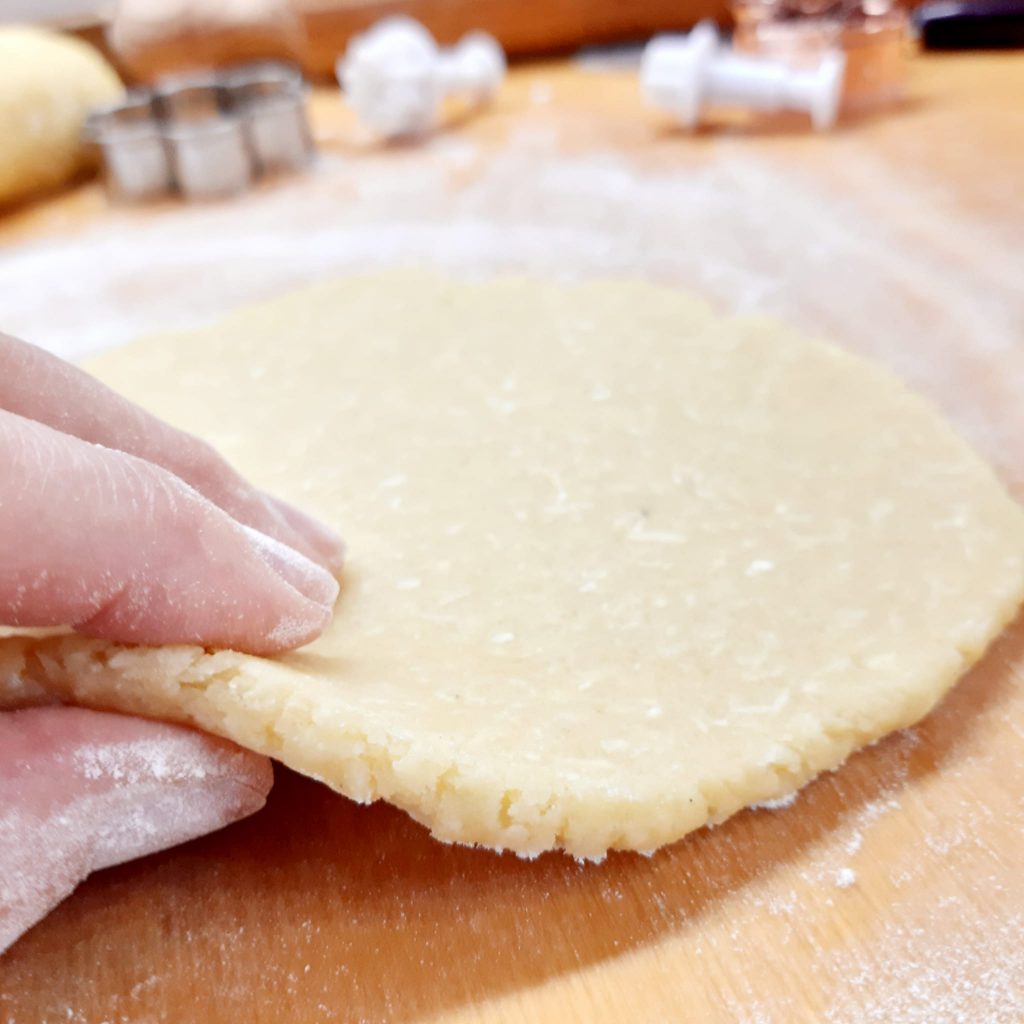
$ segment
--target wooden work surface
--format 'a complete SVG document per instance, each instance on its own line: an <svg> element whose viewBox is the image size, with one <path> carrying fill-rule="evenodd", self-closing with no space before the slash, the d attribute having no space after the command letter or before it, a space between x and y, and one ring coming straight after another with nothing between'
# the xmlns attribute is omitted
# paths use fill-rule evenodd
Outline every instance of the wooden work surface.
<svg viewBox="0 0 1024 1024"><path fill-rule="evenodd" d="M533 862L440 844L388 806L358 807L315 783L281 770L265 811L217 835L96 876L0 960L0 1022L456 1022L838 1024L1020 1024L1024 1009L1024 622L1019 622L925 722L854 756L842 769L812 782L786 809L748 811L653 856L615 854L596 866L550 854ZM524 267L546 275L633 274L701 290L724 309L763 309L886 361L937 402L1024 498L1024 56L923 58L914 65L910 100L902 111L816 139L794 122L687 138L641 107L631 73L548 64L515 72L493 113L456 123L426 146L377 151L359 137L332 95L314 100L322 158L315 173L218 207L111 210L93 185L0 223L0 314L9 329L70 355L161 327L209 319L225 308L314 277L369 265L427 262L455 271Z"/></svg>

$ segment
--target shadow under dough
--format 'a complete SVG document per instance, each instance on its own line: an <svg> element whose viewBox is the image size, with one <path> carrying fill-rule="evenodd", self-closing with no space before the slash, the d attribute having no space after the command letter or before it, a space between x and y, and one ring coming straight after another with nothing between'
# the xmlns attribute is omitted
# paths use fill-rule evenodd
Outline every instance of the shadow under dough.
<svg viewBox="0 0 1024 1024"><path fill-rule="evenodd" d="M1024 663L1024 616L918 728L916 743L898 734L855 755L840 769L808 785L793 807L770 814L743 812L716 829L703 829L650 857L616 852L600 865L582 865L558 853L529 862L483 850L441 845L402 813L384 804L361 807L302 777L281 768L266 809L245 822L172 851L100 873L0 959L0 1019L13 1023L54 1019L70 1010L81 1024L108 1019L201 1019L207 1022L309 1020L410 1022L466 1003L524 988L669 937L757 878L806 853L868 804L939 770L966 748L982 717L1011 699L1016 667Z"/></svg>

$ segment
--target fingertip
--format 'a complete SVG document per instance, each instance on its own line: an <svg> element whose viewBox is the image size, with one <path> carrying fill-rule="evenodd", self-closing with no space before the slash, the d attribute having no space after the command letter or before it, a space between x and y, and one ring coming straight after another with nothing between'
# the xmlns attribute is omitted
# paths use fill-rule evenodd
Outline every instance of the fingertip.
<svg viewBox="0 0 1024 1024"><path fill-rule="evenodd" d="M233 647L243 652L266 657L282 654L313 642L324 633L333 616L333 609L307 600L298 614L290 612L282 616L261 634L248 636Z"/></svg>
<svg viewBox="0 0 1024 1024"><path fill-rule="evenodd" d="M252 548L282 579L311 601L328 609L333 606L339 591L338 581L321 566L290 546L249 526L242 525L242 529Z"/></svg>
<svg viewBox="0 0 1024 1024"><path fill-rule="evenodd" d="M265 656L277 654L305 645L320 636L330 623L339 590L338 581L322 567L282 542L250 527L240 526L239 531L247 550L250 571L244 572L231 584L239 592L238 600L258 595L261 591L253 588L252 577L257 577L262 587L263 602L259 612L241 619L226 617L227 627L239 631L227 645L246 652Z"/></svg>
<svg viewBox="0 0 1024 1024"><path fill-rule="evenodd" d="M290 528L299 534L316 554L320 563L336 576L342 571L345 559L345 546L343 540L333 529L296 507L272 495L264 494L263 498L268 507L284 520Z"/></svg>

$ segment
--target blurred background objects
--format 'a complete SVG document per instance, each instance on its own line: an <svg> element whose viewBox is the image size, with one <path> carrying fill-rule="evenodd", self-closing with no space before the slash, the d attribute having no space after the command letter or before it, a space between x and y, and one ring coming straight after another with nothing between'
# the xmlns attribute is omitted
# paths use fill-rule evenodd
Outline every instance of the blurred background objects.
<svg viewBox="0 0 1024 1024"><path fill-rule="evenodd" d="M657 33L680 32L708 18L732 28L733 62L727 57L705 75L668 71L689 78L695 112L717 98L742 110L811 109L814 124L831 127L837 112L847 118L893 107L905 97L911 42L909 9L894 0L701 0L530 4L506 0L415 0L405 3L341 0L8 0L0 6L0 23L29 22L70 33L95 47L129 86L165 86L169 79L270 62L299 69L313 82L329 81L354 39L396 11L417 18L442 48L471 32L483 32L513 59L549 57L592 45L634 45ZM247 166L240 147L258 148L254 113L239 127L227 123L253 109L253 88L245 105L212 78L206 84L216 95L221 119L160 130L158 122L167 111L155 93L147 114L134 93L129 108L82 132L86 114L117 94L35 54L40 35L23 56L0 63L0 110L7 120L7 153L0 153L0 203L10 204L72 180L95 164L96 147L113 167L111 194L124 198L161 194L160 180L186 195L224 195L242 190L267 162L254 153ZM972 4L925 4L918 13L919 36L935 46L1011 45L1022 40L1022 0L977 0ZM423 95L426 88L349 74L348 92L363 121L379 125L393 104L370 92L386 91L431 110L441 102ZM277 127L288 139L266 143L272 148L290 147L292 156L269 160L276 167L303 165L311 135L296 97L277 97L275 115L264 111L262 133L268 140ZM182 185L187 150L197 154L192 163L236 164L236 171L209 172L209 180ZM47 78L68 100L43 129L41 109L26 98L44 94ZM834 53L840 56L837 97L831 96L833 74L822 62ZM6 31L6 53L13 55L27 37ZM680 95L678 83L661 81L659 96ZM817 86L801 72L821 68ZM384 137L400 137L406 129L383 129ZM696 127L701 118L687 114L679 120ZM746 72L740 55L755 58ZM411 76L411 67L397 72L399 78ZM817 99L800 92L819 88ZM166 150L166 169L157 165Z"/></svg>

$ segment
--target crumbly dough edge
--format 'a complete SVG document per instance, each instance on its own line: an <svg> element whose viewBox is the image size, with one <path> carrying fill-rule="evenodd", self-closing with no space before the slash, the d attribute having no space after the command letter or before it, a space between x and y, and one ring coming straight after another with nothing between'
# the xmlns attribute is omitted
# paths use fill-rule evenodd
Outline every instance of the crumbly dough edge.
<svg viewBox="0 0 1024 1024"><path fill-rule="evenodd" d="M741 765L730 778L694 779L689 789L631 799L610 791L523 793L508 781L494 779L420 738L414 743L384 730L323 721L286 667L267 661L254 673L231 651L210 652L198 647L132 648L74 635L9 637L0 642L0 707L24 706L55 698L75 704L181 722L230 739L316 779L359 803L385 800L402 809L443 842L478 845L531 857L556 847L580 859L601 860L610 849L653 851L705 825L721 823L743 808L792 794L820 773L838 768L852 752L925 717L1013 618L1024 594L1024 581L1001 596L983 638L966 649L953 645L943 654L941 684L888 690L876 705L859 707L855 716L806 723L800 734L779 739L777 759L763 766ZM154 685L154 655L169 670L160 686Z"/></svg>

